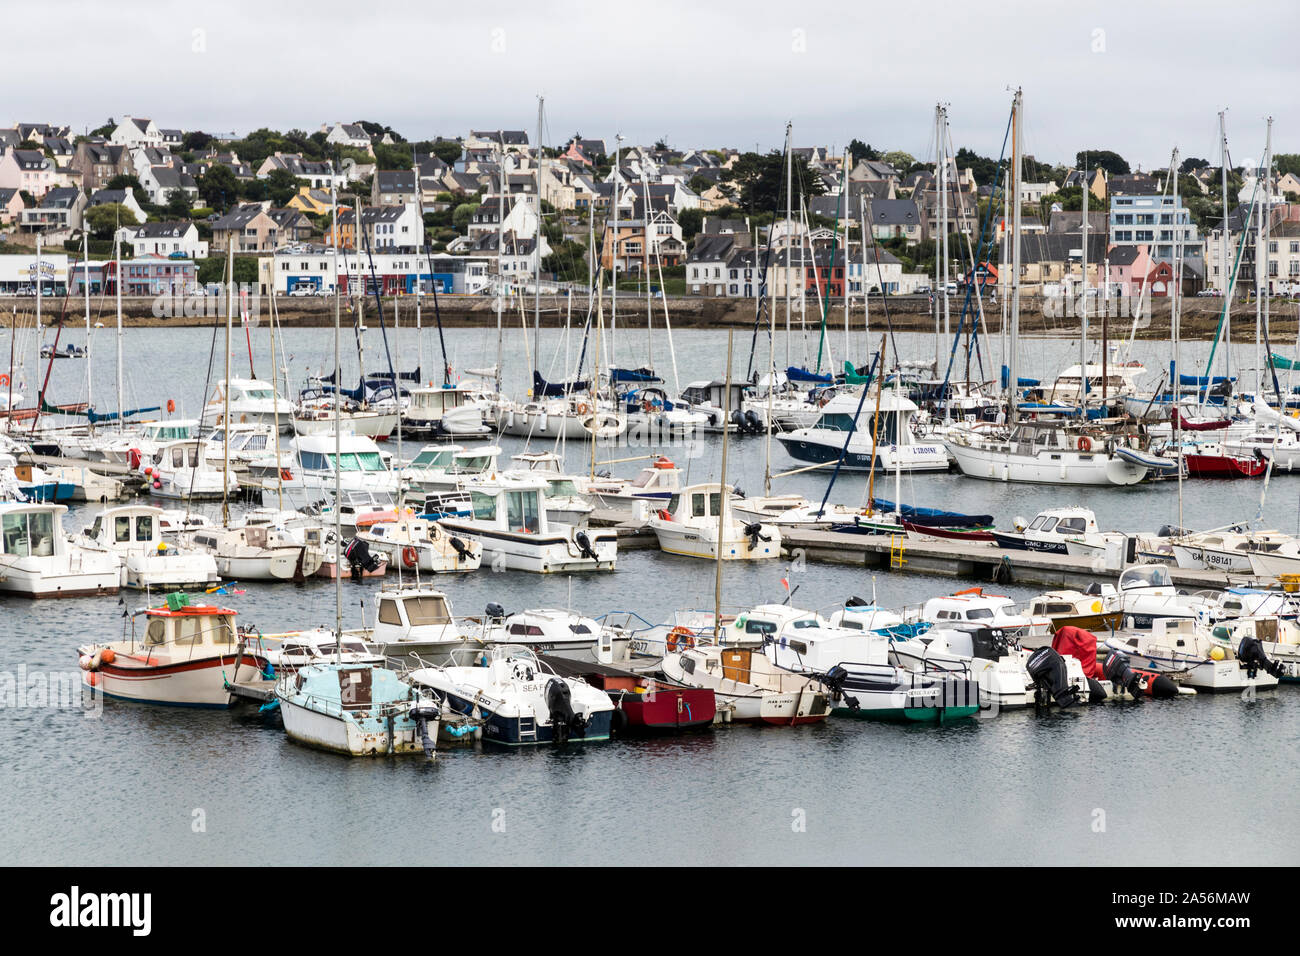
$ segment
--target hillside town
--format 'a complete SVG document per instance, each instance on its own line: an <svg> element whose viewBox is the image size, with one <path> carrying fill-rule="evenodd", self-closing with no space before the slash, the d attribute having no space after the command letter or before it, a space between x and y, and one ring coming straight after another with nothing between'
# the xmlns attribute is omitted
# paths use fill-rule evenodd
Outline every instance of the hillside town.
<svg viewBox="0 0 1300 956"><path fill-rule="evenodd" d="M232 252L234 279L283 296L331 295L366 277L385 295L432 293L466 295L591 288L599 268L623 287L683 296L812 300L930 293L941 280L948 294L977 279L998 294L1009 269L999 240L1010 218L1008 162L967 148L928 157L875 148L855 138L845 150L796 144L759 154L726 147L685 148L572 135L560 145L540 147L525 129L486 128L414 142L389 127L369 121L323 123L313 132L260 129L241 138L159 125L155 120L125 114L81 135L60 123L20 122L0 131L0 295L113 294L150 297L179 287L197 290L223 279ZM1048 295L1085 286L1108 296L1167 296L1179 266L1183 295L1222 295L1243 230L1252 234L1235 277L1237 290L1255 290L1254 260L1268 261L1259 288L1276 295L1300 291L1300 155L1278 153L1270 171L1186 156L1160 169L1134 169L1114 150L1082 149L1066 163L1026 159L1019 176L1022 290Z"/></svg>

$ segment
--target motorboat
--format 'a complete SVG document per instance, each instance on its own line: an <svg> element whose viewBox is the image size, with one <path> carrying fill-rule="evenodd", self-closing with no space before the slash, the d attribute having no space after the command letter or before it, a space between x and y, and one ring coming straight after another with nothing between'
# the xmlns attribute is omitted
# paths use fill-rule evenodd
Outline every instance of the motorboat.
<svg viewBox="0 0 1300 956"><path fill-rule="evenodd" d="M713 483L703 483L683 488L673 495L666 507L655 512L649 517L649 526L654 531L661 550L667 553L712 560L758 560L779 558L781 551L781 533L775 526L758 522L745 522L734 510L734 488Z"/></svg>
<svg viewBox="0 0 1300 956"><path fill-rule="evenodd" d="M1138 666L1159 672L1199 691L1244 691L1248 688L1263 690L1276 687L1279 682L1275 666L1241 654L1241 649L1215 637L1210 628L1188 619L1156 618L1150 630L1112 634L1105 642L1107 649L1126 656Z"/></svg>
<svg viewBox="0 0 1300 956"><path fill-rule="evenodd" d="M289 431L293 426L294 407L291 401L277 394L273 384L259 379L232 378L228 381L218 381L202 410L201 423L209 428L228 423L244 423L261 424L280 431Z"/></svg>
<svg viewBox="0 0 1300 956"><path fill-rule="evenodd" d="M667 504L681 488L682 470L667 457L658 455L632 478L595 477L580 485L583 493L591 503L601 508L617 512L632 520L645 521L652 510Z"/></svg>
<svg viewBox="0 0 1300 956"><path fill-rule="evenodd" d="M793 726L824 721L831 712L832 692L822 674L796 672L779 667L766 655L761 647L739 647L716 644L702 644L671 651L663 658L661 667L666 679L681 686L713 690L719 705L728 708L731 721L778 726Z"/></svg>
<svg viewBox="0 0 1300 956"><path fill-rule="evenodd" d="M478 631L472 634L472 640L484 645L519 644L546 656L607 663L626 660L629 655L629 634L571 610L545 608L523 610L507 614L502 606L494 602L488 604Z"/></svg>
<svg viewBox="0 0 1300 956"><path fill-rule="evenodd" d="M1300 567L1300 547L1294 536L1273 530L1250 531L1242 526L1228 529L1203 532L1187 532L1170 538L1169 542L1176 564L1182 568L1203 568L1239 574L1254 574L1261 577L1274 578L1280 573L1291 573Z"/></svg>
<svg viewBox="0 0 1300 956"><path fill-rule="evenodd" d="M484 422L484 408L474 388L436 387L412 388L409 393L409 403L403 413L402 424L403 434L422 435L448 435L453 436L486 434L491 430Z"/></svg>
<svg viewBox="0 0 1300 956"><path fill-rule="evenodd" d="M318 572L324 557L321 547L306 544L291 530L264 524L228 527L208 526L177 532L174 537L182 545L207 552L214 556L221 577L231 580L304 580Z"/></svg>
<svg viewBox="0 0 1300 956"><path fill-rule="evenodd" d="M362 530L357 531L356 538L365 542L371 551L384 555L391 567L430 573L448 573L472 571L480 568L484 546L478 541L461 537L444 528L437 522L423 519L405 510L389 520L370 523Z"/></svg>
<svg viewBox="0 0 1300 956"><path fill-rule="evenodd" d="M116 641L84 645L77 649L85 685L110 697L155 704L225 708L232 703L231 685L239 680L260 678L266 667L266 659L247 647L245 638L236 631L234 610L212 605L190 604L184 594L168 595L167 604L137 612L131 616L129 637ZM137 633L137 622L143 616L143 633Z"/></svg>
<svg viewBox="0 0 1300 956"><path fill-rule="evenodd" d="M838 464L841 469L853 471L947 471L950 457L942 442L923 442L916 438L913 419L919 407L895 389L880 394L878 405L850 392L837 394L820 407L820 414L812 425L774 435L790 456L800 461L818 464Z"/></svg>
<svg viewBox="0 0 1300 956"><path fill-rule="evenodd" d="M266 659L277 676L282 676L307 666L334 662L349 665L384 665L385 658L372 650L357 636L345 633L341 642L336 640L334 631L324 628L313 628L304 630L274 633L259 632L249 646Z"/></svg>
<svg viewBox="0 0 1300 956"><path fill-rule="evenodd" d="M459 444L448 443L424 445L409 463L400 469L402 477L414 492L426 493L440 493L460 490L465 483L476 478L490 476L498 470L498 459L502 452L500 447L493 445L469 447Z"/></svg>
<svg viewBox="0 0 1300 956"><path fill-rule="evenodd" d="M438 733L442 702L434 695L418 690L391 670L372 664L326 662L309 664L285 674L274 686L286 733L292 741L352 757L421 752L433 756Z"/></svg>
<svg viewBox="0 0 1300 956"><path fill-rule="evenodd" d="M548 518L551 522L579 527L585 527L594 508L579 490L580 477L564 472L562 458L554 452L526 452L511 456L512 465L502 473L508 477L539 477L547 483L544 498Z"/></svg>
<svg viewBox="0 0 1300 956"><path fill-rule="evenodd" d="M484 561L497 568L549 573L614 569L617 559L617 532L612 529L581 529L551 522L546 512L544 500L546 482L539 478L497 478L475 482L469 489L473 512L471 517L447 517L439 522L451 534L481 543Z"/></svg>
<svg viewBox="0 0 1300 956"><path fill-rule="evenodd" d="M105 551L84 547L70 541L63 531L62 519L67 510L67 505L44 503L0 502L0 591L36 598L74 597L117 593L121 580L120 558Z"/></svg>
<svg viewBox="0 0 1300 956"><path fill-rule="evenodd" d="M1042 510L1030 523L1018 518L1014 521L1015 532L990 531L999 547L1059 554L1066 554L1068 542L1073 539L1093 540L1100 534L1094 513L1088 508L1074 506Z"/></svg>
<svg viewBox="0 0 1300 956"><path fill-rule="evenodd" d="M1003 435L970 428L955 428L949 431L945 446L963 475L982 479L1031 483L1092 485L1103 486L1136 484L1157 470L1169 470L1163 457L1147 454L1137 436L1118 437L1095 434L1093 426L1077 425L1043 419L1021 421ZM1178 463L1171 461L1167 465L1175 469ZM1120 454L1124 448L1134 454Z"/></svg>
<svg viewBox="0 0 1300 956"><path fill-rule="evenodd" d="M483 720L483 740L512 747L571 741L591 742L607 740L611 734L614 706L607 693L580 680L561 676L527 647L507 643L473 653L473 660L466 664L416 668L409 673L410 684L438 695L453 712Z"/></svg>
<svg viewBox="0 0 1300 956"><path fill-rule="evenodd" d="M76 543L117 557L121 565L121 586L140 590L165 589L205 588L221 580L214 556L206 551L186 549L164 541L160 524L162 509L145 505L126 505L103 510L96 514L91 525Z"/></svg>
<svg viewBox="0 0 1300 956"><path fill-rule="evenodd" d="M468 638L463 627L454 617L450 601L445 592L430 587L398 585L379 589L375 597L375 617L372 625L359 631L345 631L345 635L360 638L374 651L392 663L409 667L425 662L443 662L450 652L465 645Z"/></svg>
<svg viewBox="0 0 1300 956"><path fill-rule="evenodd" d="M238 493L240 485L234 471L218 462L214 464L207 459L205 443L197 439L165 442L140 466L150 493L156 497L180 500L213 500L231 497Z"/></svg>

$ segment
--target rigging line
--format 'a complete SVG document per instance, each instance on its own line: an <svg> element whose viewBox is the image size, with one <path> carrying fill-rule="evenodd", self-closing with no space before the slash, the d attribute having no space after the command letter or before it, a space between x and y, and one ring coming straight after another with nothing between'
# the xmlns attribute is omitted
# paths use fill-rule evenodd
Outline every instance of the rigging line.
<svg viewBox="0 0 1300 956"><path fill-rule="evenodd" d="M824 514L827 501L845 459L851 439L856 430L858 418L860 417L865 401L870 391L870 384L864 384L861 391L858 406L851 422L834 469L825 489L816 517L820 517ZM868 381L878 381L875 376L884 374L884 360L886 349L886 344L882 336L882 346L873 356ZM878 451L873 438L871 467L873 474L878 460Z"/></svg>
<svg viewBox="0 0 1300 956"><path fill-rule="evenodd" d="M756 314L746 378L751 378L755 371L754 366L759 329L763 324L763 319L771 305L769 301L768 288L768 276L773 247L772 234L780 204L781 186L785 185L785 169L791 147L789 126L788 124L785 148L782 153L781 176L777 189L773 193L773 201L766 245L763 255L762 267L758 272L759 293L756 309ZM757 249L755 249L755 267L758 267ZM788 262L787 264L787 283L788 281ZM769 387L775 384L770 382Z"/></svg>
<svg viewBox="0 0 1300 956"><path fill-rule="evenodd" d="M369 236L362 231L362 238L368 258L371 282L377 305L378 316L390 375L392 376L392 387L397 408L400 430L401 406L401 384L393 364L386 328L384 313L378 280L375 273L375 269ZM365 387L364 378L361 383L363 390Z"/></svg>

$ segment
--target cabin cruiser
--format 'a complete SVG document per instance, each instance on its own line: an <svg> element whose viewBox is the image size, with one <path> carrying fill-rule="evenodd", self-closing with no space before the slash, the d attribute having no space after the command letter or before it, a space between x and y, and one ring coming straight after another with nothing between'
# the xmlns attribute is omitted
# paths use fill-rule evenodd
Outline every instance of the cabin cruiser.
<svg viewBox="0 0 1300 956"><path fill-rule="evenodd" d="M345 399L337 411L334 406L339 399L333 392L321 387L304 390L294 411L293 430L296 435L303 436L333 434L336 430L377 440L387 439L397 427L398 417L397 408L364 407L356 402Z"/></svg>
<svg viewBox="0 0 1300 956"><path fill-rule="evenodd" d="M199 420L187 419L168 419L159 421L143 422L131 427L85 435L68 435L58 440L61 454L68 458L128 465L137 471L143 462L153 456L161 445L172 442L199 438Z"/></svg>
<svg viewBox="0 0 1300 956"><path fill-rule="evenodd" d="M668 681L681 686L713 690L719 705L730 709L731 721L781 726L791 726L824 721L831 712L832 692L823 674L798 672L779 667L760 648L705 644L681 648L666 654L660 667Z"/></svg>
<svg viewBox="0 0 1300 956"><path fill-rule="evenodd" d="M652 514L648 522L657 538L661 550L667 553L699 558L729 560L754 560L779 558L781 551L781 534L775 526L756 522L746 522L734 511L733 486L705 483L682 488L672 496L666 508Z"/></svg>
<svg viewBox="0 0 1300 956"><path fill-rule="evenodd" d="M625 632L569 610L555 609L530 609L507 614L500 604L489 603L479 630L473 639L485 645L514 644L525 646L538 653L575 660L606 663L625 660L629 654L629 635Z"/></svg>
<svg viewBox="0 0 1300 956"><path fill-rule="evenodd" d="M300 532L270 524L256 524L230 527L209 526L176 532L175 539L184 546L208 552L215 557L219 573L227 580L301 580L316 574L324 559L322 547L304 543Z"/></svg>
<svg viewBox="0 0 1300 956"><path fill-rule="evenodd" d="M1081 375L1081 367L1077 363L1064 369L1045 392L1045 398L1050 402L1077 407L1085 402L1090 405L1101 406L1104 393L1107 404L1119 403L1138 394L1138 389L1134 380L1147 371L1139 361L1125 362L1109 362L1104 366L1100 363L1089 363L1084 367L1085 373ZM1086 383L1082 380L1086 373Z"/></svg>
<svg viewBox="0 0 1300 956"><path fill-rule="evenodd" d="M261 424L280 431L290 431L293 425L294 407L291 401L278 395L272 383L256 379L243 379L235 378L229 380L229 398L227 403L227 383L221 380L217 383L202 411L201 420L204 427L213 427L226 422L228 404L229 422Z"/></svg>
<svg viewBox="0 0 1300 956"><path fill-rule="evenodd" d="M692 436L712 420L713 416L705 412L695 410L685 403L673 401L660 386L647 384L622 393L620 399L628 430L643 441L652 436L657 439L679 439Z"/></svg>
<svg viewBox="0 0 1300 956"><path fill-rule="evenodd" d="M0 502L0 591L36 598L73 597L116 593L120 586L121 574L119 557L100 550L83 547L70 541L64 533L62 520L68 509L65 505L49 503Z"/></svg>
<svg viewBox="0 0 1300 956"><path fill-rule="evenodd" d="M385 556L390 566L431 573L444 573L474 571L480 567L483 549L480 542L459 537L441 526L436 522L417 517L408 511L404 511L391 519L370 523L362 530L357 531L356 538L365 542L371 551Z"/></svg>
<svg viewBox="0 0 1300 956"><path fill-rule="evenodd" d="M234 471L218 462L214 464L207 459L205 443L195 438L162 444L140 468L153 496L181 500L216 500L236 495L240 486Z"/></svg>
<svg viewBox="0 0 1300 956"><path fill-rule="evenodd" d="M529 648L511 643L473 652L472 662L441 667L419 667L407 676L412 686L437 694L454 712L483 720L483 740L505 745L521 746L577 740L590 743L610 738L614 706L607 694L578 679L559 676Z"/></svg>
<svg viewBox="0 0 1300 956"><path fill-rule="evenodd" d="M96 514L90 527L78 541L82 546L117 556L121 564L121 586L136 589L164 589L204 588L220 581L216 560L210 553L168 545L163 539L160 521L162 509L145 505L126 505L103 510Z"/></svg>
<svg viewBox="0 0 1300 956"><path fill-rule="evenodd" d="M1113 634L1104 642L1107 649L1126 656L1136 666L1161 673L1198 690L1215 691L1243 691L1250 687L1256 690L1275 688L1279 682L1280 668L1270 661L1261 662L1213 635L1210 629L1192 620L1173 618L1157 618L1149 631Z"/></svg>
<svg viewBox="0 0 1300 956"><path fill-rule="evenodd" d="M1258 616L1250 615L1224 621L1213 627L1212 636L1234 647L1240 647L1244 639L1251 638L1258 640L1265 655L1276 664L1280 672L1277 676L1282 683L1300 683L1300 626L1294 618L1288 619L1265 615Z"/></svg>
<svg viewBox="0 0 1300 956"><path fill-rule="evenodd" d="M539 478L498 478L481 480L468 487L473 511L472 517L447 517L440 522L447 531L482 545L484 559L496 567L545 573L593 570L613 570L617 559L617 534L615 530L581 529L549 521L544 502L546 482Z"/></svg>
<svg viewBox="0 0 1300 956"><path fill-rule="evenodd" d="M1108 609L1105 600L1108 592L1113 594L1114 588L1107 585L1101 588L1091 587L1089 593L1066 589L1046 592L1030 599L1025 606L1026 614L1037 628L1038 622L1046 622L1046 627L1049 635L1062 627L1071 626L1095 633L1117 630L1123 623L1123 613L1116 609Z"/></svg>
<svg viewBox="0 0 1300 956"><path fill-rule="evenodd" d="M554 452L525 452L511 456L512 466L501 473L507 477L537 477L545 481L547 486L544 496L548 517L551 522L584 528L594 508L580 492L579 485L584 480L563 470L563 459Z"/></svg>
<svg viewBox="0 0 1300 956"><path fill-rule="evenodd" d="M1291 573L1293 569L1300 570L1300 550L1294 537L1288 534L1272 530L1250 531L1240 527L1204 532L1187 532L1170 538L1169 543L1177 566L1183 568L1203 568L1241 574L1254 574L1267 578L1276 577L1278 573Z"/></svg>
<svg viewBox="0 0 1300 956"><path fill-rule="evenodd" d="M403 414L402 426L404 434L423 435L482 435L491 431L484 421L484 407L475 389L454 387L427 387L410 389L409 402Z"/></svg>
<svg viewBox="0 0 1300 956"><path fill-rule="evenodd" d="M903 667L891 660L891 638L875 629L848 629L836 625L817 614L784 605L761 605L737 617L723 635L723 644L740 644L755 634L761 634L763 652L773 664L785 670L823 675L831 692L833 713L875 719L909 721L936 721L972 715L980 706L979 688L968 668L957 666L944 669Z"/></svg>
<svg viewBox="0 0 1300 956"><path fill-rule="evenodd" d="M1005 436L975 429L955 428L949 431L945 445L963 475L984 479L1033 483L1099 485L1134 485L1153 473L1177 469L1177 462L1146 452L1137 436L1105 437L1091 427L1050 420L1026 420L1018 423Z"/></svg>
<svg viewBox="0 0 1300 956"><path fill-rule="evenodd" d="M244 466L265 457L274 450L275 432L267 425L255 423L233 423L228 427L219 424L206 437L205 456L210 463L218 464L227 459Z"/></svg>
<svg viewBox="0 0 1300 956"><path fill-rule="evenodd" d="M836 394L820 407L820 415L812 425L775 435L790 456L798 460L813 463L841 463L840 468L852 471L883 470L922 471L946 471L950 462L943 442L917 442L912 423L918 408L912 401L897 391L890 390L880 394L878 414L875 402L853 393Z"/></svg>
<svg viewBox="0 0 1300 956"><path fill-rule="evenodd" d="M359 637L345 633L341 642L336 641L333 630L320 627L306 630L267 634L259 632L250 643L250 648L264 657L278 677L309 665L334 662L350 665L384 665L386 658L367 647Z"/></svg>
<svg viewBox="0 0 1300 956"><path fill-rule="evenodd" d="M231 684L241 679L259 678L266 666L265 658L248 648L235 626L235 610L210 605L190 604L185 594L172 594L165 605L137 612L131 617L130 636L121 640L85 645L77 648L84 684L108 696L139 702L182 706L226 708L233 702ZM137 620L142 614L146 623L142 634L137 634Z"/></svg>
<svg viewBox="0 0 1300 956"><path fill-rule="evenodd" d="M1066 555L1068 542L1073 539L1080 539L1087 542L1099 541L1101 536L1094 513L1090 509L1075 506L1042 510L1031 522L1026 523L1023 518L1017 517L1013 523L1016 530L1012 532L991 531L999 547Z"/></svg>
<svg viewBox="0 0 1300 956"><path fill-rule="evenodd" d="M627 429L627 418L617 411L602 407L593 399L583 396L570 396L566 398L551 398L510 405L498 413L497 426L503 434L539 440L562 437L582 440L593 436L599 439L611 439L622 435Z"/></svg>
<svg viewBox="0 0 1300 956"><path fill-rule="evenodd" d="M747 394L751 386L744 382L732 382L729 397L726 382L718 380L704 380L689 383L682 391L677 403L702 417L701 427L711 431L721 431L725 428L732 428L756 434L765 430L765 420L752 410L746 410ZM724 421L728 408L730 412L730 421Z"/></svg>
<svg viewBox="0 0 1300 956"><path fill-rule="evenodd" d="M345 635L362 639L374 651L394 663L412 667L422 660L443 661L450 652L466 643L466 633L454 617L449 599L443 591L428 587L400 586L380 588L375 597L375 618L372 626L360 631L344 631Z"/></svg>
<svg viewBox="0 0 1300 956"><path fill-rule="evenodd" d="M625 514L631 519L644 521L655 506L668 504L673 495L679 491L682 471L669 459L661 455L655 457L650 465L642 468L632 479L604 477L588 479L582 486L583 494L596 506Z"/></svg>
<svg viewBox="0 0 1300 956"><path fill-rule="evenodd" d="M936 626L971 626L1001 629L1009 638L1022 642L1032 637L1033 621L1022 613L1016 603L1010 597L1003 595L985 594L982 588L976 587L948 595L931 598L924 603L919 614L911 619L928 622Z"/></svg>
<svg viewBox="0 0 1300 956"><path fill-rule="evenodd" d="M1025 666L1028 654L1000 628L958 624L954 625L937 625L914 637L893 639L889 644L890 663L917 673L950 673L966 676L978 682L980 706L988 708L1009 709L1025 707L1033 703L1034 683Z"/></svg>
<svg viewBox="0 0 1300 956"><path fill-rule="evenodd" d="M1259 457L1272 462L1274 469L1289 473L1300 465L1300 435L1289 429L1278 427L1273 431L1256 430L1237 438L1224 440L1223 447L1226 453L1242 458Z"/></svg>
<svg viewBox="0 0 1300 956"><path fill-rule="evenodd" d="M413 491L423 493L439 493L459 490L465 482L476 478L489 476L496 473L498 459L502 452L500 446L486 445L469 448L458 444L432 444L423 446L409 463L400 469L402 477Z"/></svg>

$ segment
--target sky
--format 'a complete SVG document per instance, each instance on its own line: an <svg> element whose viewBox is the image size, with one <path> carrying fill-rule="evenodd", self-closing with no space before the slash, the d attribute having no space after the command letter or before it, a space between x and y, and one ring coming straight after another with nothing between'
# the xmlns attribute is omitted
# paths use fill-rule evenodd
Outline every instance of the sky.
<svg viewBox="0 0 1300 956"><path fill-rule="evenodd" d="M1235 166L1263 156L1266 115L1274 116L1274 152L1300 152L1300 74L1292 47L1300 31L1300 5L1291 0L1239 0L1228 7L1205 0L1096 0L1090 3L1012 0L984 4L911 0L893 3L689 2L670 0L630 5L566 0L429 3L321 0L306 4L194 0L46 0L38 6L53 42L3 42L8 76L40 79L6 87L10 121L68 123L79 133L125 114L152 118L161 126L240 135L259 127L315 131L324 123L373 119L414 140L496 128L525 129L536 138L538 95L545 97L544 144L561 145L573 134L647 144L661 138L674 147L778 148L790 121L796 146L824 145L840 152L853 138L925 159L934 155L934 104L948 104L953 143L995 157L1000 154L1014 86L1024 89L1026 152L1047 163L1070 163L1079 149L1112 149L1143 170L1167 166L1172 149L1217 163L1219 110L1226 108L1229 144Z"/></svg>

